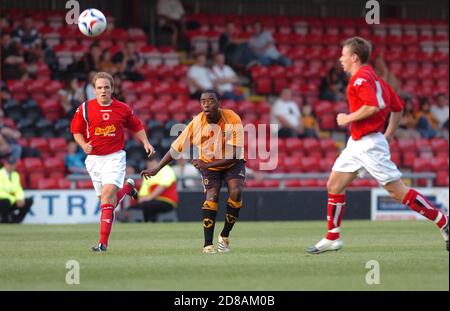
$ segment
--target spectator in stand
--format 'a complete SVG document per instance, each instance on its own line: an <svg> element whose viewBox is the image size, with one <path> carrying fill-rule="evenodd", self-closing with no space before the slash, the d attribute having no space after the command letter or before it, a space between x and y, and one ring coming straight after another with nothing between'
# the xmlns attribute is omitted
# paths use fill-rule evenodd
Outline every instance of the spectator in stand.
<svg viewBox="0 0 450 311"><path fill-rule="evenodd" d="M133 81L142 81L144 78L140 71L141 68L144 63L143 59L136 49L135 44L132 40L128 40L125 45L124 50L116 53L113 57L113 63L118 64L119 66L119 72L123 74L125 79Z"/></svg>
<svg viewBox="0 0 450 311"><path fill-rule="evenodd" d="M80 60L75 66L76 66L74 71L78 74L81 79L86 79L86 73L94 72L99 70L100 64L101 49L98 43L93 43L89 48L88 52L84 54Z"/></svg>
<svg viewBox="0 0 450 311"><path fill-rule="evenodd" d="M336 65L332 67L322 79L320 86L320 96L319 94L321 100L338 101L344 101L346 97L345 94L346 88L348 81L348 79L340 64L336 62Z"/></svg>
<svg viewBox="0 0 450 311"><path fill-rule="evenodd" d="M272 124L279 124L278 136L283 138L292 137L302 137L304 134L304 129L302 121L302 116L299 108L297 104L292 100L291 93L291 89L283 89L280 94L280 98L276 100L272 108L271 115L272 113Z"/></svg>
<svg viewBox="0 0 450 311"><path fill-rule="evenodd" d="M96 99L94 84L93 86L92 82L91 82L96 73L95 71L91 71L88 75L88 79L87 82L84 87L84 91L86 96L86 100Z"/></svg>
<svg viewBox="0 0 450 311"><path fill-rule="evenodd" d="M110 49L106 48L102 51L100 58L100 63L99 65L100 71L108 72L112 75L116 74L118 71L118 66L112 60Z"/></svg>
<svg viewBox="0 0 450 311"><path fill-rule="evenodd" d="M118 100L124 102L126 101L123 93L122 86L122 80L120 76L121 75L117 73L113 75L114 83L115 87L113 96Z"/></svg>
<svg viewBox="0 0 450 311"><path fill-rule="evenodd" d="M436 130L438 129L438 121L434 117L430 110L431 108L429 101L427 97L423 97L420 101L420 109L418 113L419 119L417 126L418 131L421 133L422 137L427 138L433 138L438 134Z"/></svg>
<svg viewBox="0 0 450 311"><path fill-rule="evenodd" d="M80 102L84 101L86 97L83 89L80 85L78 80L75 78L70 78L65 81L65 87L59 90L58 93L60 97L60 102L66 114L70 118L72 118Z"/></svg>
<svg viewBox="0 0 450 311"><path fill-rule="evenodd" d="M225 64L225 56L221 53L217 53L214 58L214 63L211 70L213 82L217 91L221 97L221 98L235 100L241 100L245 98L242 95L238 93L236 89L236 85L238 81L238 77L233 69L229 66Z"/></svg>
<svg viewBox="0 0 450 311"><path fill-rule="evenodd" d="M213 89L214 85L213 84L213 79L212 74L210 70L206 65L207 59L205 54L198 54L196 57L196 63L192 65L189 69L187 73L188 82L190 91L191 99L199 99L201 94L206 91Z"/></svg>
<svg viewBox="0 0 450 311"><path fill-rule="evenodd" d="M400 90L400 83L398 79L395 76L389 69L386 63L382 57L380 56L379 56L375 58L374 65L374 69L378 76L384 80L386 82L393 88L396 93Z"/></svg>
<svg viewBox="0 0 450 311"><path fill-rule="evenodd" d="M438 121L438 125L440 129L446 129L448 133L449 108L448 97L443 93L441 93L437 95L435 104L431 106L431 112L436 120ZM445 127L445 124L447 124L447 127Z"/></svg>
<svg viewBox="0 0 450 311"><path fill-rule="evenodd" d="M302 108L301 110L302 114L302 122L304 129L304 137L308 137L319 138L320 136L320 130L318 122L316 118L313 113L311 105L307 104L305 104Z"/></svg>
<svg viewBox="0 0 450 311"><path fill-rule="evenodd" d="M79 147L75 141L69 141L67 145L67 154L66 154L64 159L67 170L72 174L86 174L88 173L86 169L84 161L86 157L83 151Z"/></svg>
<svg viewBox="0 0 450 311"><path fill-rule="evenodd" d="M16 159L11 157L2 160L3 168L0 169L0 223L21 223L30 209L33 203L33 197L26 198L22 187L19 173L16 170Z"/></svg>
<svg viewBox="0 0 450 311"><path fill-rule="evenodd" d="M290 66L292 63L290 59L282 55L278 50L275 45L275 41L269 31L263 29L261 23L256 22L254 26L254 32L252 36L249 41L249 45L252 51L256 56L257 60L263 65L266 66L276 64L284 66Z"/></svg>
<svg viewBox="0 0 450 311"><path fill-rule="evenodd" d="M172 168L178 180L181 180L182 187L183 189L190 188L197 188L201 187L201 177L198 170L189 162L183 157L179 157L181 158L176 161L176 164ZM189 179L183 179L188 177ZM191 179L192 178L198 178L196 179Z"/></svg>
<svg viewBox="0 0 450 311"><path fill-rule="evenodd" d="M19 131L9 127L5 125L3 121L4 113L2 109L0 109L0 158L3 158L9 156L13 159L16 160L20 159L22 152L22 147L16 141L21 137L21 133Z"/></svg>
<svg viewBox="0 0 450 311"><path fill-rule="evenodd" d="M399 126L394 136L398 139L404 139L402 138L411 139L418 139L422 137L417 129L417 126L420 118L415 109L413 101L411 98L404 98L404 102L405 102L403 115L400 121Z"/></svg>
<svg viewBox="0 0 450 311"><path fill-rule="evenodd" d="M33 19L30 15L26 15L21 24L13 33L14 40L18 42L24 49L32 51L34 48L38 47L42 43L39 32L37 30L33 25Z"/></svg>
<svg viewBox="0 0 450 311"><path fill-rule="evenodd" d="M248 38L239 37L239 35L235 25L232 21L228 21L226 24L224 33L222 33L219 39L219 51L225 55L226 63L227 63L233 66L246 66L256 59L256 57L251 50L248 43Z"/></svg>
<svg viewBox="0 0 450 311"><path fill-rule="evenodd" d="M145 222L156 222L157 215L161 213L167 213L178 207L178 194L177 189L176 176L173 170L170 166L167 165L159 171L156 175L149 178L144 178L138 195L138 204L129 207L129 209L141 209L143 212ZM147 168L153 168L158 164L159 160L154 157L147 161Z"/></svg>
<svg viewBox="0 0 450 311"><path fill-rule="evenodd" d="M4 33L1 37L1 56L2 76L2 80L6 81L9 80L17 80L21 78L26 72L25 59L21 48L19 43L12 40L10 34Z"/></svg>
<svg viewBox="0 0 450 311"><path fill-rule="evenodd" d="M183 33L185 29L185 22L184 18L185 12L182 2L178 0L158 0L157 4L156 9L158 20L158 42L159 46L167 45L171 45L172 47L176 48L180 45ZM165 39L167 35L171 39L169 40Z"/></svg>

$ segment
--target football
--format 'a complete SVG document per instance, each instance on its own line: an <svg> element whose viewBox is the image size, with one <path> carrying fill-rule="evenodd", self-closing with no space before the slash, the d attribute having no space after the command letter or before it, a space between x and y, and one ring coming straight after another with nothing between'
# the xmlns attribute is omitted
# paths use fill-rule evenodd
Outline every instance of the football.
<svg viewBox="0 0 450 311"><path fill-rule="evenodd" d="M78 26L81 32L85 35L89 37L95 37L99 35L106 29L107 23L106 19L103 13L98 10L93 8L89 8L81 13L78 19Z"/></svg>

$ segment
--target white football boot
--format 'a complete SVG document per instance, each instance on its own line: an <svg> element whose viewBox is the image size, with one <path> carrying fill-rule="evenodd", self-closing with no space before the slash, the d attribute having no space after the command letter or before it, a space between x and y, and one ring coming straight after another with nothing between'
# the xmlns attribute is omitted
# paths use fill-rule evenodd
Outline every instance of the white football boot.
<svg viewBox="0 0 450 311"><path fill-rule="evenodd" d="M309 247L306 251L311 254L319 254L328 251L336 251L340 250L343 246L343 242L339 239L335 240L331 240L324 238L323 239L319 241L316 245Z"/></svg>

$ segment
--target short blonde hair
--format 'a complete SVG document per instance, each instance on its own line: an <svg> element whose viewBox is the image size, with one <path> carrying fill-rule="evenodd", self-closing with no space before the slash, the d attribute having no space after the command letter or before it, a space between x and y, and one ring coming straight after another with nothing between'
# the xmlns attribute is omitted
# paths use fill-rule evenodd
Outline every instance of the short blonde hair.
<svg viewBox="0 0 450 311"><path fill-rule="evenodd" d="M114 80L111 74L110 74L106 72L97 72L92 79L92 83L95 89L95 84L96 80L101 79L105 79L109 80L112 90L114 87Z"/></svg>

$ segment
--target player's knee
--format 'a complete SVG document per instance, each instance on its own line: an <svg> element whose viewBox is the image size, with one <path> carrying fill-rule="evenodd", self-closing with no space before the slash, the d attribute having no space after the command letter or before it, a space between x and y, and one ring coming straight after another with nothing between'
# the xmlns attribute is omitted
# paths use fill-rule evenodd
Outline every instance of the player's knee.
<svg viewBox="0 0 450 311"><path fill-rule="evenodd" d="M242 189L241 189L238 187L237 187L229 190L229 196L231 200L236 201L241 201L242 195Z"/></svg>
<svg viewBox="0 0 450 311"><path fill-rule="evenodd" d="M332 180L330 179L328 179L327 184L327 189L328 193L339 194L341 190L339 188L338 184Z"/></svg>

